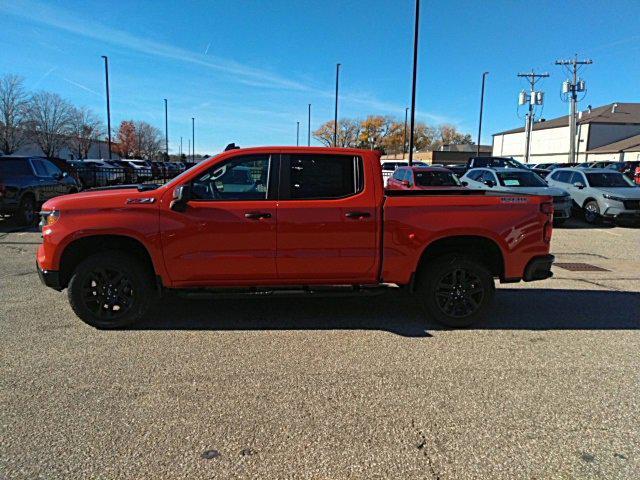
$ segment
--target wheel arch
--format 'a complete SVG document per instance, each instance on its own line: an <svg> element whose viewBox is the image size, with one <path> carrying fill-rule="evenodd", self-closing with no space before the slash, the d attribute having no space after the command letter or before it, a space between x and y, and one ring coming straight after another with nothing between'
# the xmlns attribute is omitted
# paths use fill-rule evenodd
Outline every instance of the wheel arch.
<svg viewBox="0 0 640 480"><path fill-rule="evenodd" d="M62 288L66 287L77 266L85 259L94 254L108 250L112 250L121 251L137 258L154 279L158 273L154 266L152 257L146 246L139 240L131 236L119 234L97 234L80 237L72 241L66 246L61 254L59 265L60 265L60 284Z"/></svg>
<svg viewBox="0 0 640 480"><path fill-rule="evenodd" d="M487 267L494 277L504 278L505 273L504 255L498 243L493 239L489 237L480 235L456 235L439 238L428 244L424 249L416 266L414 277L423 269L428 267L429 262L441 256L453 254L460 254L468 257L472 257Z"/></svg>

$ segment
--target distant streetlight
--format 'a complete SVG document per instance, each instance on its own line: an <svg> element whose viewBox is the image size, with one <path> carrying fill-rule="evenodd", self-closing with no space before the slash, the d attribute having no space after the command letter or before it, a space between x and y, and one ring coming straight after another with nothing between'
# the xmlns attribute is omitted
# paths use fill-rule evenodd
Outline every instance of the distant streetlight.
<svg viewBox="0 0 640 480"><path fill-rule="evenodd" d="M336 67L336 74L335 97L335 102L334 121L334 125L333 146L336 147L337 145L337 139L338 117L338 103L339 81L339 73L341 64L337 62Z"/></svg>
<svg viewBox="0 0 640 480"><path fill-rule="evenodd" d="M196 118L192 117L192 143L191 141L192 147L192 163L195 163L195 119Z"/></svg>
<svg viewBox="0 0 640 480"><path fill-rule="evenodd" d="M308 146L310 146L311 127L311 104L308 104Z"/></svg>
<svg viewBox="0 0 640 480"><path fill-rule="evenodd" d="M110 103L109 78L108 57L104 55L101 57L104 59L105 71L106 93L107 117L108 137L108 141L109 159L112 159L112 150L111 146L112 142L111 133Z"/></svg>
<svg viewBox="0 0 640 480"><path fill-rule="evenodd" d="M165 139L166 157L167 162L169 159L168 135L168 107L167 100L165 97L164 101L165 111Z"/></svg>
<svg viewBox="0 0 640 480"><path fill-rule="evenodd" d="M413 58L413 71L412 88L411 111L410 139L409 146L409 154L408 163L410 167L413 162L414 133L415 125L415 110L416 90L417 70L418 48L419 26L419 16L420 0L416 0L415 7L414 45Z"/></svg>
<svg viewBox="0 0 640 480"><path fill-rule="evenodd" d="M296 146L299 146L299 138L300 122L298 121L295 123L297 124L296 131Z"/></svg>
<svg viewBox="0 0 640 480"><path fill-rule="evenodd" d="M485 82L486 76L490 73L485 71L482 75L482 82L481 93L480 108L479 119L478 136L477 141L476 156L480 155L481 134L482 128L483 110L484 98L485 86Z"/></svg>

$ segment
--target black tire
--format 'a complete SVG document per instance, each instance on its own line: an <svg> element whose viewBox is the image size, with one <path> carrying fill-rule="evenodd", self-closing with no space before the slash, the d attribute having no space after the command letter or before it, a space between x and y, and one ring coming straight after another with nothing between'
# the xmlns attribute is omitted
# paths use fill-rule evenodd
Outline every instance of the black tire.
<svg viewBox="0 0 640 480"><path fill-rule="evenodd" d="M118 251L108 251L90 256L77 266L68 285L68 298L72 308L78 317L88 324L100 329L122 328L135 322L145 315L156 295L152 275L137 258Z"/></svg>
<svg viewBox="0 0 640 480"><path fill-rule="evenodd" d="M22 226L26 226L33 225L37 217L36 209L36 205L35 198L30 194L25 194L21 200L17 211L15 216L15 220L18 225Z"/></svg>
<svg viewBox="0 0 640 480"><path fill-rule="evenodd" d="M597 201L593 200L589 200L591 201L586 202L583 208L583 212L585 221L590 224L596 224L600 223L601 219L600 210Z"/></svg>
<svg viewBox="0 0 640 480"><path fill-rule="evenodd" d="M483 264L471 257L459 255L447 255L426 264L419 275L415 294L429 318L449 327L467 327L479 321L485 317L493 301L495 290L495 286L492 274Z"/></svg>

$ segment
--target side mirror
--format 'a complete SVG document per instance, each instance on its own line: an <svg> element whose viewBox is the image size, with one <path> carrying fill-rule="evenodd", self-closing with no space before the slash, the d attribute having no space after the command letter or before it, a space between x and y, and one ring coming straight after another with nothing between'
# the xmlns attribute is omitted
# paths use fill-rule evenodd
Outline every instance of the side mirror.
<svg viewBox="0 0 640 480"><path fill-rule="evenodd" d="M66 174L64 174L60 172L57 172L52 175L52 176L56 181L62 180L65 175Z"/></svg>
<svg viewBox="0 0 640 480"><path fill-rule="evenodd" d="M487 187L492 188L496 185L494 181L492 180L486 180L484 183Z"/></svg>
<svg viewBox="0 0 640 480"><path fill-rule="evenodd" d="M402 180L404 181L401 181L401 184L406 187L410 187L410 182L406 180Z"/></svg>
<svg viewBox="0 0 640 480"><path fill-rule="evenodd" d="M462 181L461 184L462 186L466 187L470 184L466 181Z"/></svg>
<svg viewBox="0 0 640 480"><path fill-rule="evenodd" d="M584 189L585 187L586 186L582 183L580 182L576 182L572 185L575 187L579 189Z"/></svg>
<svg viewBox="0 0 640 480"><path fill-rule="evenodd" d="M191 198L191 185L185 184L186 185L181 185L175 188L172 201L171 200L170 206L171 210L179 212L183 212L187 210L188 202Z"/></svg>

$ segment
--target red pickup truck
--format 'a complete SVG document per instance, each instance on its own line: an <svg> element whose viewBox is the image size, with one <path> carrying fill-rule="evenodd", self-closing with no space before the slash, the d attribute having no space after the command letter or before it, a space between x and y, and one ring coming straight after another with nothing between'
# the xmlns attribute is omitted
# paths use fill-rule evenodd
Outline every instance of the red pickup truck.
<svg viewBox="0 0 640 480"><path fill-rule="evenodd" d="M486 315L494 294L494 278L506 283L550 278L553 256L549 254L553 209L550 197L504 194L470 190L385 191L378 152L364 150L303 147L269 147L230 150L200 163L162 186L128 186L98 189L52 199L44 204L41 214L42 242L37 253L38 272L44 284L60 291L67 287L71 307L82 320L98 328L119 328L142 317L155 299L168 289L211 295L220 293L251 294L306 292L371 293L397 285L411 292L424 307L428 317L450 326L467 326Z"/></svg>

